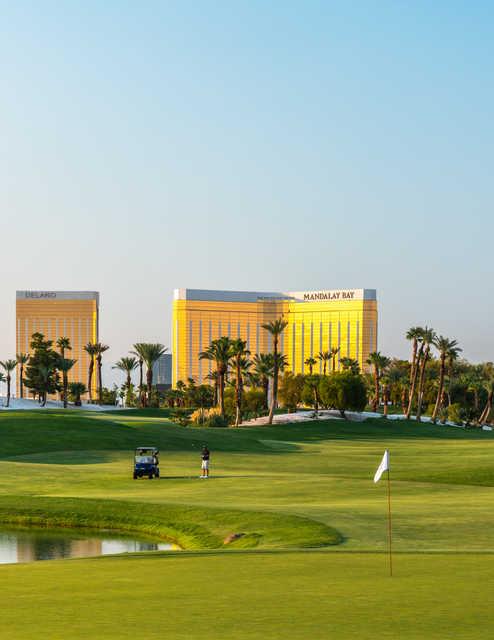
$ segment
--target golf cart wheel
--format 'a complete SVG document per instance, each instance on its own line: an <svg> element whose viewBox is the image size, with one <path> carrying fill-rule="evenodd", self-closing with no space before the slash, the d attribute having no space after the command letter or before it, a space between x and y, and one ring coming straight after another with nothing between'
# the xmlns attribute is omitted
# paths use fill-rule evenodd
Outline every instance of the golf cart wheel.
<svg viewBox="0 0 494 640"><path fill-rule="evenodd" d="M149 479L152 480L154 476L153 476L152 472L150 475L149 473Z"/></svg>
<svg viewBox="0 0 494 640"><path fill-rule="evenodd" d="M135 472L133 475L133 479L136 480L137 479L137 475Z"/></svg>

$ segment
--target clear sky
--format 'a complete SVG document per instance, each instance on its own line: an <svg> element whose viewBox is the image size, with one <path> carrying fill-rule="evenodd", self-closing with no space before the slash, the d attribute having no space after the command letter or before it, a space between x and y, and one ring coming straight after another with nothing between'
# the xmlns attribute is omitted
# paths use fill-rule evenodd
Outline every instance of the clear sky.
<svg viewBox="0 0 494 640"><path fill-rule="evenodd" d="M171 290L176 287L270 290L376 287L380 302L380 350L389 355L405 356L409 350L403 334L410 325L427 324L461 344L468 359L494 360L492 272L493 268L493 112L494 6L492 2L419 1L410 2L220 1L208 2L44 1L0 1L0 214L1 220L0 357L15 355L15 289L84 289L101 291L101 339L111 345L108 360L116 361L134 341L160 341L170 345Z"/></svg>

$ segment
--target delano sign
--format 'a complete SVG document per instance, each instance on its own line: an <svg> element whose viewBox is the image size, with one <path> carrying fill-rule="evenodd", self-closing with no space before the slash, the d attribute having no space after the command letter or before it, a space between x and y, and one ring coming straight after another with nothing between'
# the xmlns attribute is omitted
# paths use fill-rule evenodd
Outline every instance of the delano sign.
<svg viewBox="0 0 494 640"><path fill-rule="evenodd" d="M58 297L56 292L48 291L26 291L25 293L25 297L28 298L37 298L35 299L42 298L54 298Z"/></svg>

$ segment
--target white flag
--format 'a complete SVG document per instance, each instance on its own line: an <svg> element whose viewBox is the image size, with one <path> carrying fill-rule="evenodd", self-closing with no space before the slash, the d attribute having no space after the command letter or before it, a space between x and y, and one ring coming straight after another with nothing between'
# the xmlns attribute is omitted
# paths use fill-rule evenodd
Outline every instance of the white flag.
<svg viewBox="0 0 494 640"><path fill-rule="evenodd" d="M374 483L377 483L380 479L382 475L385 471L389 470L390 467L389 462L389 451L386 449L383 456L382 460L374 476Z"/></svg>

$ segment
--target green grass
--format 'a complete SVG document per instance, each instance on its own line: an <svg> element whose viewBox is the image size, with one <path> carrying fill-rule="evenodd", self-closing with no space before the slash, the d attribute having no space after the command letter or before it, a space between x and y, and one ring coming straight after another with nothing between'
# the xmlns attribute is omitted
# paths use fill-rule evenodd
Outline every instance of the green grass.
<svg viewBox="0 0 494 640"><path fill-rule="evenodd" d="M379 419L360 423L331 420L287 426L210 430L173 426L166 410L113 413L13 412L0 414L0 521L79 527L101 527L174 539L187 549L213 549L205 552L39 563L35 565L0 566L0 574L8 585L3 597L6 614L0 620L1 638L127 638L139 632L138 612L150 611L143 623L146 637L189 638L199 634L204 639L369 637L440 638L488 638L494 629L484 592L494 575L494 528L491 523L494 500L494 438L491 433ZM385 447L391 450L394 544L396 551L396 576L390 581L386 573L386 486L371 480ZM132 449L141 444L161 447L161 481L131 480ZM199 450L206 441L212 452L212 479L199 481ZM234 531L247 534L224 550L222 539ZM75 615L84 602L92 615ZM64 629L71 618L76 621L67 636Z"/></svg>
<svg viewBox="0 0 494 640"><path fill-rule="evenodd" d="M72 640L140 638L186 640L191 639L280 640L374 639L401 640L490 639L494 626L494 610L490 604L488 584L492 584L492 558L484 555L400 555L396 557L396 576L390 579L386 574L386 563L382 554L270 553L232 553L210 555L180 555L60 561L1 567L3 588L0 638L11 640L48 638Z"/></svg>
<svg viewBox="0 0 494 640"><path fill-rule="evenodd" d="M114 500L20 496L1 496L0 501L0 523L25 526L66 527L111 530L119 532L140 533L171 541L185 549L215 549L223 547L225 538L232 533L244 533L243 537L232 543L228 547L299 548L338 544L341 540L340 534L331 527L307 518L281 514L230 509L204 508L170 504L140 504Z"/></svg>

